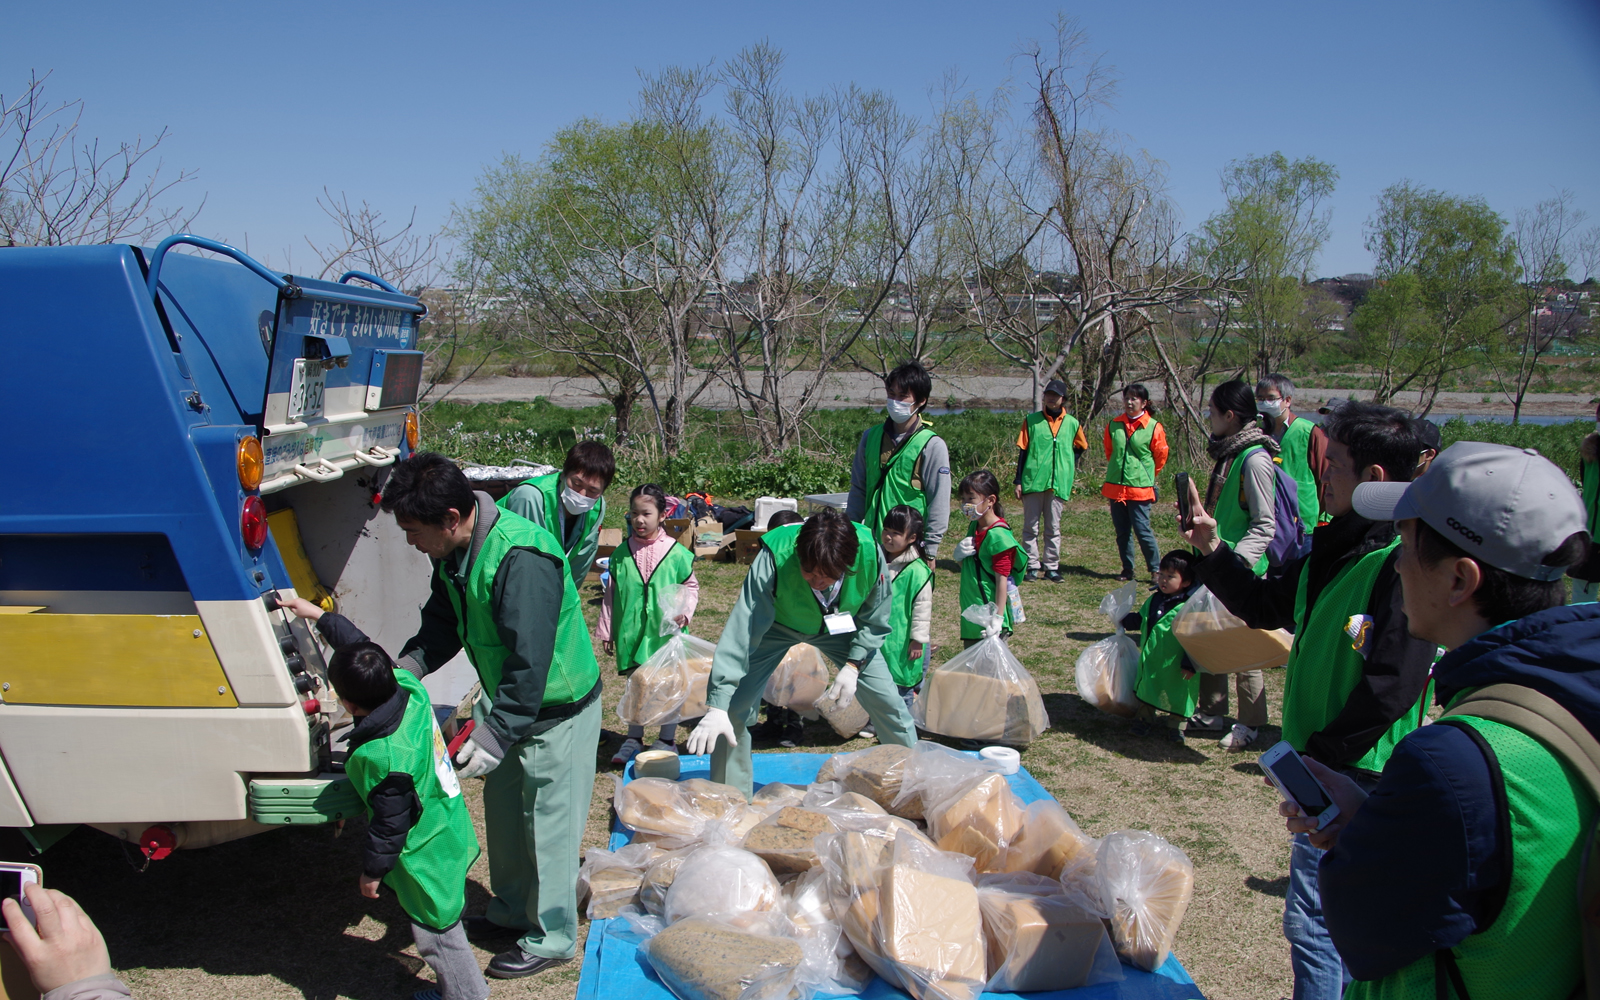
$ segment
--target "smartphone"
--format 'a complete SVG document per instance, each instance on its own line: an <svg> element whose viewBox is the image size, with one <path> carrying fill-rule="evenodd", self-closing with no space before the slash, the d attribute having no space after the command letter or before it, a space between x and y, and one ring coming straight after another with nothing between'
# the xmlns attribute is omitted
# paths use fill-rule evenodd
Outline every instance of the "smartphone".
<svg viewBox="0 0 1600 1000"><path fill-rule="evenodd" d="M42 885L42 870L37 866L25 863L0 862L0 897L9 897L17 900L28 920L37 928L37 921L35 913L23 890L23 886L29 883Z"/></svg>
<svg viewBox="0 0 1600 1000"><path fill-rule="evenodd" d="M1321 831L1340 813L1328 792L1311 773L1292 746L1286 741L1281 741L1261 754L1258 762L1268 777L1286 800L1298 806L1302 813L1316 824L1316 829Z"/></svg>
<svg viewBox="0 0 1600 1000"><path fill-rule="evenodd" d="M1175 492L1182 530L1189 530L1193 528L1193 514L1190 502L1190 475L1186 472L1177 472L1175 476Z"/></svg>

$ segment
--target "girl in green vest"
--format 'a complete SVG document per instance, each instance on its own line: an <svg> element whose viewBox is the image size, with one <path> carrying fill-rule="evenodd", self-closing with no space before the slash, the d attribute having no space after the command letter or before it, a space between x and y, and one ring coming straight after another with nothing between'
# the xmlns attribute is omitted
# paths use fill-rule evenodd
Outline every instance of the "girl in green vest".
<svg viewBox="0 0 1600 1000"><path fill-rule="evenodd" d="M687 629L697 603L698 583L693 571L693 552L661 529L667 507L664 491L654 483L635 488L630 499L630 535L612 556L596 631L605 653L616 655L618 671L626 677L666 643L675 629ZM624 742L612 759L612 764L625 765L644 749L642 726L630 726ZM675 750L676 723L662 725L654 749ZM661 600L671 587L679 587L676 614L664 622Z"/></svg>
<svg viewBox="0 0 1600 1000"><path fill-rule="evenodd" d="M989 603L1001 609L1003 617L1002 636L1009 636L1012 631L1011 576L1024 554L1003 516L999 482L990 470L982 469L961 480L958 490L963 512L970 520L969 533L955 548L955 557L961 563L960 600L962 610ZM963 617L960 625L964 646L969 647L983 638L983 628Z"/></svg>
<svg viewBox="0 0 1600 1000"><path fill-rule="evenodd" d="M882 648L890 673L909 709L923 678L930 637L934 575L924 559L921 545L924 522L920 514L910 505L896 505L885 515L880 542L885 554L893 591L893 611L891 617L891 631Z"/></svg>
<svg viewBox="0 0 1600 1000"><path fill-rule="evenodd" d="M1173 550L1164 555L1155 578L1157 592L1150 596L1141 611L1130 613L1122 622L1123 630L1141 632L1139 672L1135 683L1135 694L1141 703L1139 716L1133 728L1136 735L1149 734L1159 711L1165 724L1159 734L1182 744L1183 726L1196 709L1200 684L1195 667L1171 631L1179 610L1196 589L1193 553L1183 550Z"/></svg>

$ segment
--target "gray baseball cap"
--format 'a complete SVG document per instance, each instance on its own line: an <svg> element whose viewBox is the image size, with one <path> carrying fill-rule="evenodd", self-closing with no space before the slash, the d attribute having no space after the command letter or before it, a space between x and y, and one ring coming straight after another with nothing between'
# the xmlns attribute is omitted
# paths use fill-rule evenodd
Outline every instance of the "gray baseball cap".
<svg viewBox="0 0 1600 1000"><path fill-rule="evenodd" d="M1426 473L1411 483L1362 483L1355 488L1352 505L1360 515L1377 521L1419 518L1477 560L1521 577L1544 581L1560 579L1567 567L1542 565L1542 561L1574 534L1587 531L1583 502L1567 474L1535 450L1478 442L1457 442L1437 455Z"/></svg>

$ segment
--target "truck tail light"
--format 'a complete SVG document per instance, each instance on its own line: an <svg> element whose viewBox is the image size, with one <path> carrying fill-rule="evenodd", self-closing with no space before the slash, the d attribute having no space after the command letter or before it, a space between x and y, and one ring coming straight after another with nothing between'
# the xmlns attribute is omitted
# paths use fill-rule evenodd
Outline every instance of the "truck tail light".
<svg viewBox="0 0 1600 1000"><path fill-rule="evenodd" d="M264 473L264 459L262 447L258 439L252 435L241 439L238 444L237 461L238 474L241 487L249 492L259 488Z"/></svg>
<svg viewBox="0 0 1600 1000"><path fill-rule="evenodd" d="M264 503L258 495L245 498L241 515L241 536L246 546L253 550L259 550L264 546L268 532L267 514Z"/></svg>
<svg viewBox="0 0 1600 1000"><path fill-rule="evenodd" d="M414 452L418 445L420 435L418 418L415 411L411 411L406 414L405 434L409 450Z"/></svg>

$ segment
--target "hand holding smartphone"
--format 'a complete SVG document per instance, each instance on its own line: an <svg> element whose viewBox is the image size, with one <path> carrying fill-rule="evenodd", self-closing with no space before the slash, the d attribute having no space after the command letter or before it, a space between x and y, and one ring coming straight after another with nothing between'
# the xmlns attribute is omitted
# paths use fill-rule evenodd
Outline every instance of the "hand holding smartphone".
<svg viewBox="0 0 1600 1000"><path fill-rule="evenodd" d="M9 897L16 901L31 924L37 929L38 920L32 904L22 888L29 883L42 885L42 871L38 866L26 863L0 862L0 898Z"/></svg>
<svg viewBox="0 0 1600 1000"><path fill-rule="evenodd" d="M1182 530L1187 531L1193 528L1193 513L1191 504L1190 489L1191 480L1188 472L1180 472L1176 473L1174 482L1177 506Z"/></svg>
<svg viewBox="0 0 1600 1000"><path fill-rule="evenodd" d="M1261 754L1258 762L1269 779L1286 801L1296 805L1303 815L1313 822L1317 831L1323 831L1340 813L1330 793L1311 773L1292 746L1286 741L1281 741Z"/></svg>

